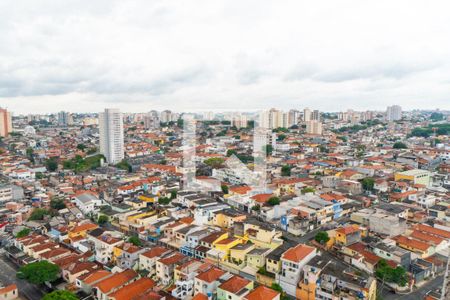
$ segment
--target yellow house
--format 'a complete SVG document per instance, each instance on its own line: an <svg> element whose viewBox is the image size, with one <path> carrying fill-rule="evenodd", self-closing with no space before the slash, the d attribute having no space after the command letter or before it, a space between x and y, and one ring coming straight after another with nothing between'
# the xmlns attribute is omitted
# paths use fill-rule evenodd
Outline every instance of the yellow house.
<svg viewBox="0 0 450 300"><path fill-rule="evenodd" d="M395 181L405 180L413 182L415 184L422 184L426 186L430 186L430 172L425 170L415 169L414 170L410 170L402 172L395 173L394 176Z"/></svg>
<svg viewBox="0 0 450 300"><path fill-rule="evenodd" d="M239 230L235 230L235 236L239 237L247 241L251 241L258 248L268 248L273 249L277 248L283 244L283 240L281 238L282 232L274 229L270 227L262 226L245 222L235 224L235 228L240 227Z"/></svg>
<svg viewBox="0 0 450 300"><path fill-rule="evenodd" d="M212 225L218 226L222 228L232 228L234 224L234 223L243 221L246 219L246 215L242 213L228 209L216 212L214 216L212 221Z"/></svg>
<svg viewBox="0 0 450 300"><path fill-rule="evenodd" d="M257 270L265 265L265 259L270 249L265 248L257 248L259 249L254 249L248 253L246 258L247 264L247 266L249 266Z"/></svg>
<svg viewBox="0 0 450 300"><path fill-rule="evenodd" d="M138 195L138 200L139 200L146 203L154 203L158 201L158 197L157 195L149 194Z"/></svg>
<svg viewBox="0 0 450 300"><path fill-rule="evenodd" d="M79 225L78 225L69 230L68 235L69 239L72 240L80 238L85 238L87 234L87 232L98 228L99 227L97 224L91 223L87 223Z"/></svg>
<svg viewBox="0 0 450 300"><path fill-rule="evenodd" d="M212 246L214 250L217 250L214 252L220 252L222 253L221 257L220 257L222 261L226 261L229 259L230 253L231 248L239 244L243 243L245 242L241 239L233 237L228 237L230 238L221 239L223 240L213 242Z"/></svg>
<svg viewBox="0 0 450 300"><path fill-rule="evenodd" d="M335 237L336 243L342 245L346 246L361 241L361 231L358 225L350 225L345 227L339 228L335 230Z"/></svg>

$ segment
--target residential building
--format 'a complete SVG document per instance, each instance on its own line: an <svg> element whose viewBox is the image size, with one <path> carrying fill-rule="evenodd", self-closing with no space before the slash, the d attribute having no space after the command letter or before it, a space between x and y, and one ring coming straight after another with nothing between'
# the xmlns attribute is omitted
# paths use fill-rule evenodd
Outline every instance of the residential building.
<svg viewBox="0 0 450 300"><path fill-rule="evenodd" d="M117 109L105 109L104 112L99 113L100 144L100 153L104 155L108 163L112 164L116 164L124 159L124 141L123 118L121 112Z"/></svg>

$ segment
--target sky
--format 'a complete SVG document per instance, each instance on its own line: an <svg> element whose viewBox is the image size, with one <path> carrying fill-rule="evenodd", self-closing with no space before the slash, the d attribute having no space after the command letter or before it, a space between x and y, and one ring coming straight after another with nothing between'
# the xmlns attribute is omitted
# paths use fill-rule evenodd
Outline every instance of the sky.
<svg viewBox="0 0 450 300"><path fill-rule="evenodd" d="M259 110L273 107L285 109L308 107L324 111L363 110L385 110L387 105L399 104L405 109L450 109L450 1L380 0L376 1L346 0L335 1L243 0L164 0L121 1L107 0L64 1L56 0L1 0L0 5L0 105L18 114L55 112L62 110L74 112L96 112L110 106L126 112L141 112L167 109L181 111Z"/></svg>

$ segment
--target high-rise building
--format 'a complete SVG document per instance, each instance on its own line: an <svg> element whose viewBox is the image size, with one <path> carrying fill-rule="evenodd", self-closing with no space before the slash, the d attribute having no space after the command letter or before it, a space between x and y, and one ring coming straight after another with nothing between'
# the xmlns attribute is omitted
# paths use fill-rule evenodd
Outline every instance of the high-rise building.
<svg viewBox="0 0 450 300"><path fill-rule="evenodd" d="M0 135L1 137L5 137L9 135L8 134L12 132L12 120L10 112L9 113L6 109L0 108Z"/></svg>
<svg viewBox="0 0 450 300"><path fill-rule="evenodd" d="M300 112L298 110L292 109L289 111L288 120L288 127L292 127L293 125L297 125L299 122L300 116Z"/></svg>
<svg viewBox="0 0 450 300"><path fill-rule="evenodd" d="M117 109L105 109L104 112L99 113L99 120L100 142L100 151L106 158L107 162L111 164L115 164L123 160L124 156L124 141L123 118L121 112Z"/></svg>
<svg viewBox="0 0 450 300"><path fill-rule="evenodd" d="M247 127L248 123L248 119L246 115L239 113L235 113L231 118L231 125L234 126L239 129L242 128Z"/></svg>
<svg viewBox="0 0 450 300"><path fill-rule="evenodd" d="M150 129L155 129L160 127L160 120L158 114L158 112L153 110L146 114L143 119L145 129L149 130Z"/></svg>
<svg viewBox="0 0 450 300"><path fill-rule="evenodd" d="M402 117L402 109L401 107L397 105L392 105L394 106L389 106L387 107L386 118L387 121L393 121L400 120Z"/></svg>
<svg viewBox="0 0 450 300"><path fill-rule="evenodd" d="M322 135L322 123L319 121L315 120L311 120L307 122L306 123L306 132L309 134L318 135Z"/></svg>
<svg viewBox="0 0 450 300"><path fill-rule="evenodd" d="M303 114L303 121L306 122L310 121L311 119L311 110L309 108L305 108Z"/></svg>
<svg viewBox="0 0 450 300"><path fill-rule="evenodd" d="M161 117L160 115L161 122L165 123L169 122L174 121L175 117L174 116L170 110L165 110L161 112Z"/></svg>
<svg viewBox="0 0 450 300"><path fill-rule="evenodd" d="M60 113L59 111L57 118L58 116L58 123L61 127L62 126L72 125L73 121L71 113L63 111L61 111Z"/></svg>
<svg viewBox="0 0 450 300"><path fill-rule="evenodd" d="M312 112L311 119L313 120L320 121L320 114L319 110L315 110Z"/></svg>

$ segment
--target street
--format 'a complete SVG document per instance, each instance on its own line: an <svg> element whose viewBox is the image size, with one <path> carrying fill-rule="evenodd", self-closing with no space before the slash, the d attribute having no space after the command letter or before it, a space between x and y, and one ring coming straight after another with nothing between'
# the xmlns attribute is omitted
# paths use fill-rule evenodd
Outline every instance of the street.
<svg viewBox="0 0 450 300"><path fill-rule="evenodd" d="M15 283L18 288L20 296L26 299L33 300L39 300L43 297L43 293L39 288L34 285L29 283L25 280L19 279L16 277L16 273L17 267L11 262L9 260L4 254L0 254L0 280L2 284L7 285Z"/></svg>
<svg viewBox="0 0 450 300"><path fill-rule="evenodd" d="M442 287L443 281L443 275L442 275L435 278L423 285L419 288L411 293L405 295L395 294L389 291L388 289L384 288L382 294L382 299L385 300L396 300L400 299L407 300L419 300L424 299L424 297L430 290L434 290Z"/></svg>

